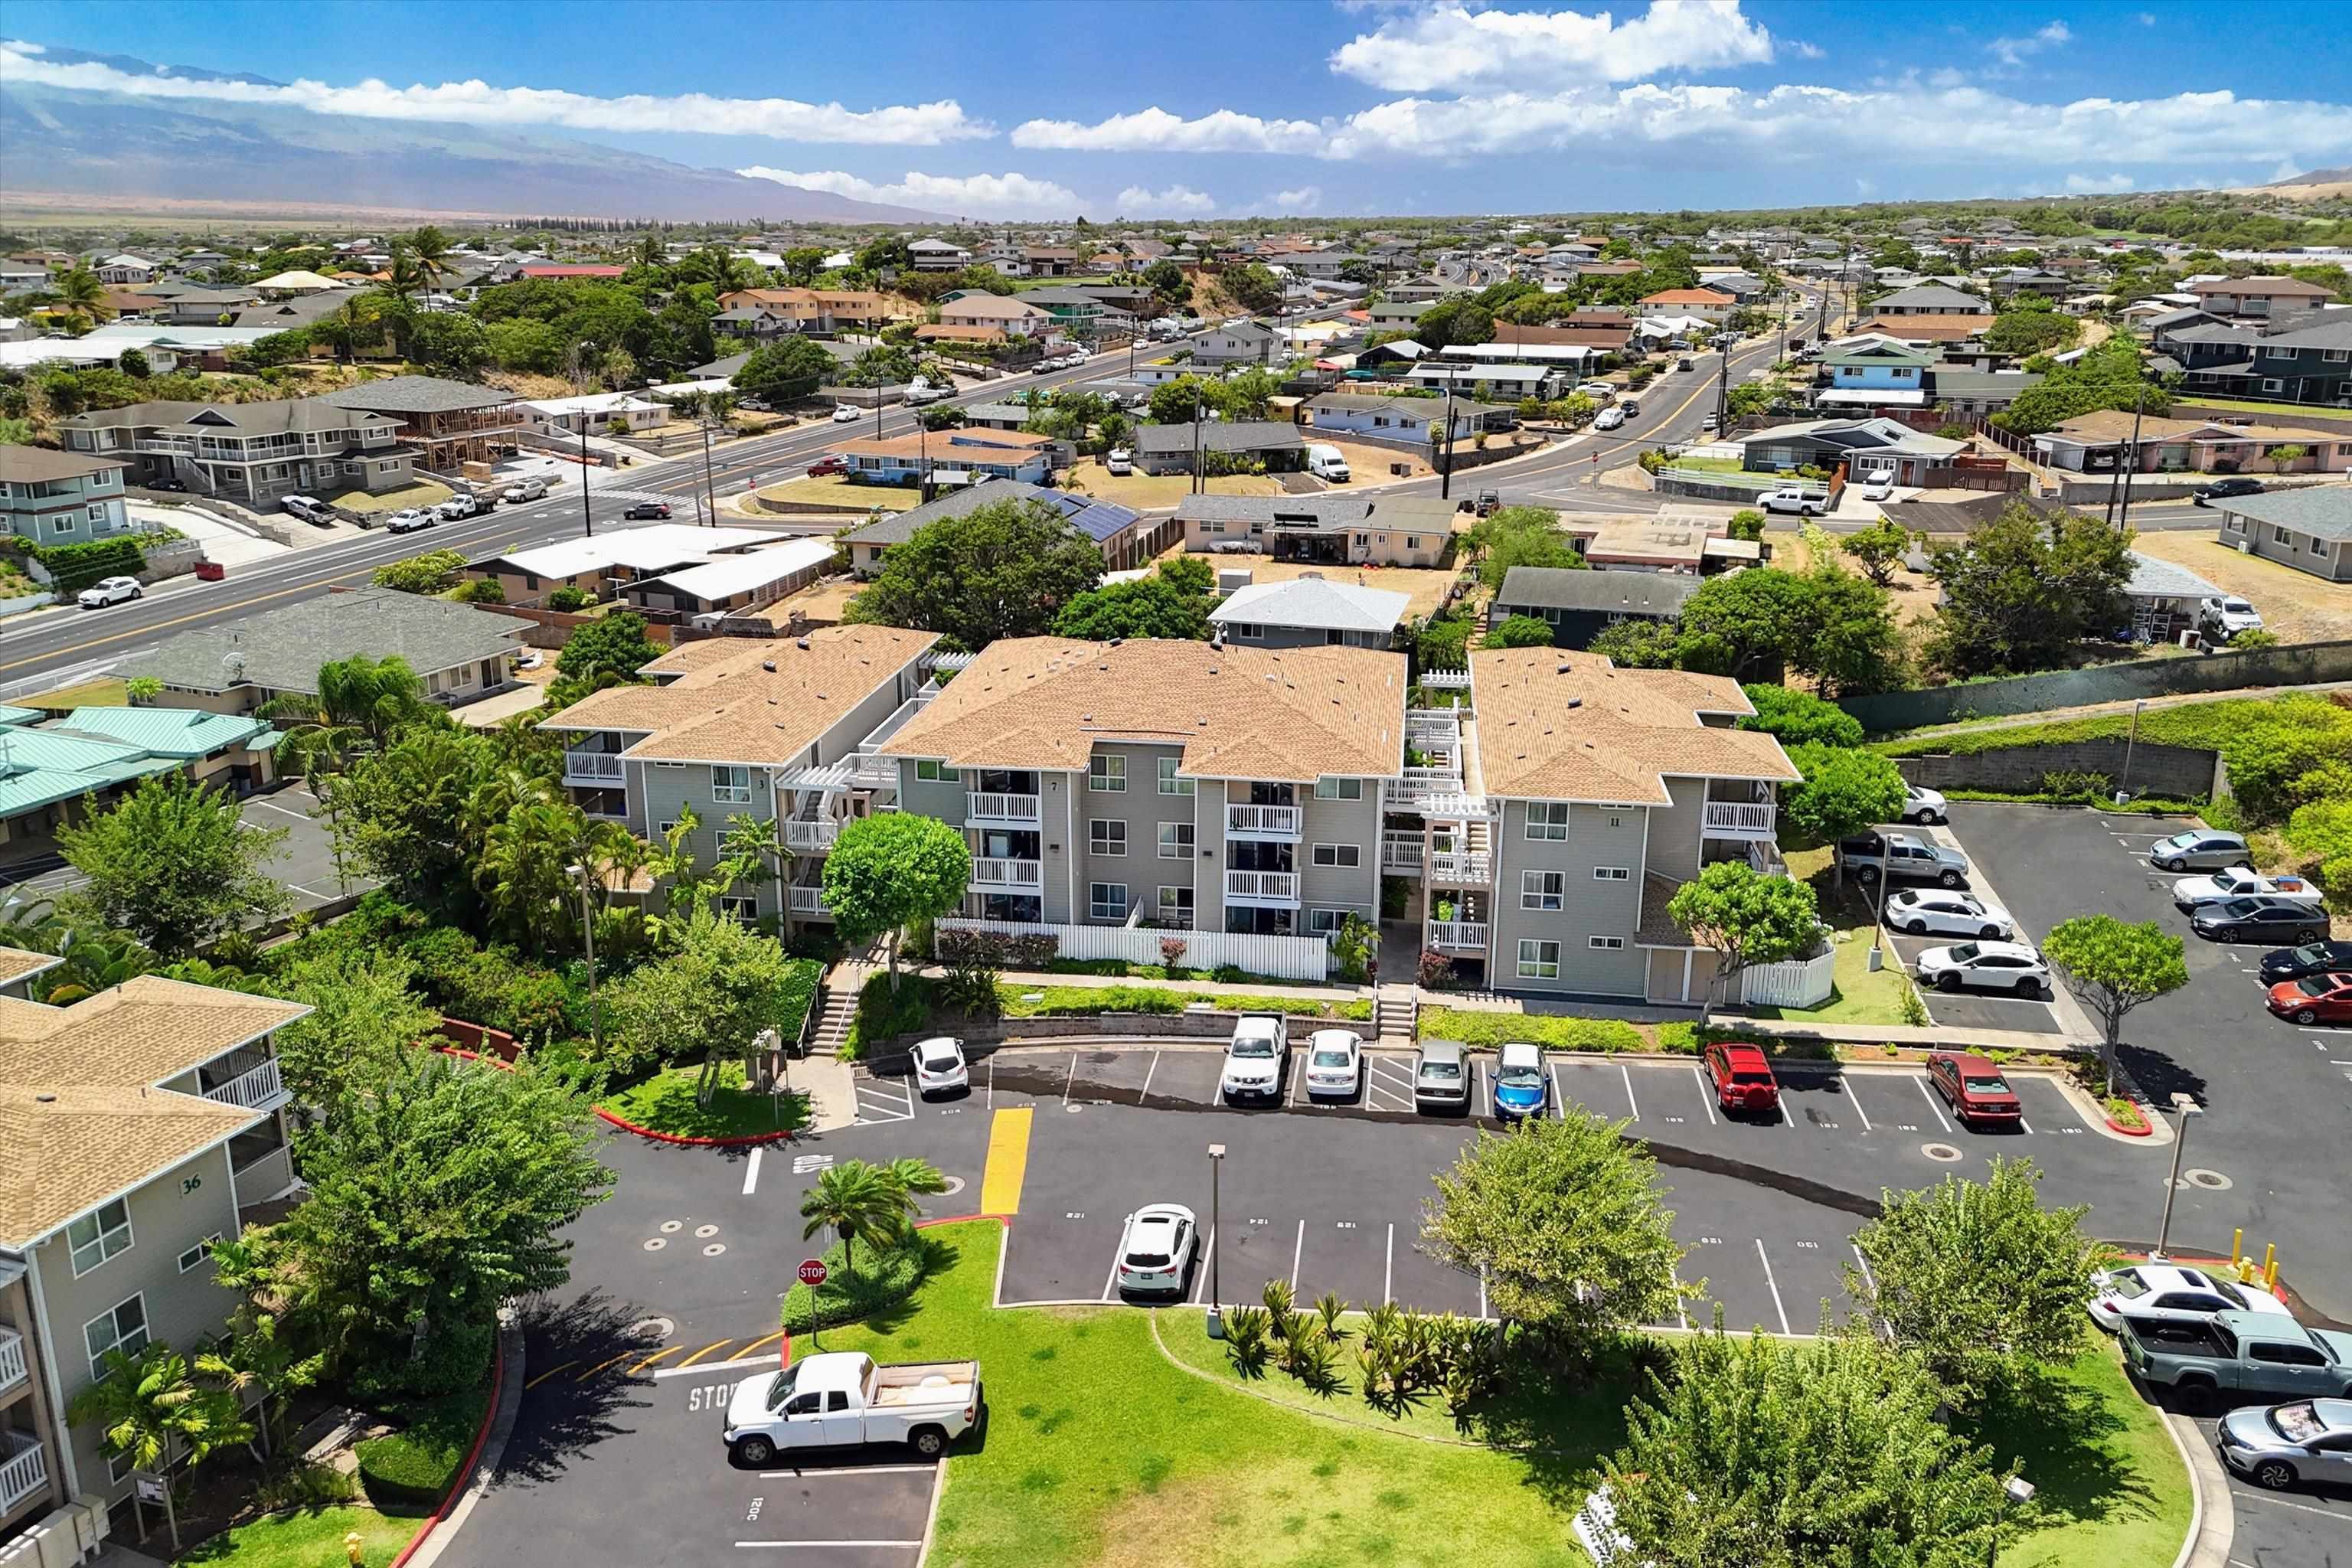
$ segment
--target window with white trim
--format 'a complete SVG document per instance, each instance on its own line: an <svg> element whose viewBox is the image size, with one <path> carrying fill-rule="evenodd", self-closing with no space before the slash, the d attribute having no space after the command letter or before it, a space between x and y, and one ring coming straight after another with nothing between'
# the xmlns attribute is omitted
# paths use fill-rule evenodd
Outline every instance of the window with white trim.
<svg viewBox="0 0 2352 1568"><path fill-rule="evenodd" d="M1522 873L1522 909L1538 910L1561 910L1564 907L1564 872L1528 870Z"/></svg>
<svg viewBox="0 0 2352 1568"><path fill-rule="evenodd" d="M935 760L919 760L917 763L917 776L919 781L938 783L961 783L961 772Z"/></svg>
<svg viewBox="0 0 2352 1568"><path fill-rule="evenodd" d="M1123 884L1105 883L1089 883L1089 913L1091 919L1107 921L1125 919L1128 910L1127 886Z"/></svg>
<svg viewBox="0 0 2352 1568"><path fill-rule="evenodd" d="M178 1272L184 1274L200 1266L209 1258L211 1247L223 1239L221 1233L215 1232L209 1235L197 1244L180 1254L177 1262Z"/></svg>
<svg viewBox="0 0 2352 1568"><path fill-rule="evenodd" d="M1343 909L1317 908L1307 910L1307 928L1309 935L1332 936L1340 931L1350 911Z"/></svg>
<svg viewBox="0 0 2352 1568"><path fill-rule="evenodd" d="M1189 930L1192 926L1194 905L1193 890L1190 886L1160 885L1156 889L1156 919L1159 925Z"/></svg>
<svg viewBox="0 0 2352 1568"><path fill-rule="evenodd" d="M748 765L721 764L711 767L712 801L723 804L749 804L751 799L751 770Z"/></svg>
<svg viewBox="0 0 2352 1568"><path fill-rule="evenodd" d="M1098 856L1124 857L1127 853L1127 823L1118 819L1091 819L1089 825L1090 852Z"/></svg>
<svg viewBox="0 0 2352 1568"><path fill-rule="evenodd" d="M1517 973L1519 978L1556 979L1559 974L1560 947L1559 942L1528 939L1518 942Z"/></svg>
<svg viewBox="0 0 2352 1568"><path fill-rule="evenodd" d="M1630 880L1630 868L1622 867L1594 867L1593 877L1596 881L1612 881L1622 882Z"/></svg>
<svg viewBox="0 0 2352 1568"><path fill-rule="evenodd" d="M1601 951L1622 951L1626 945L1625 939L1621 936L1609 936L1594 935L1588 938L1588 944L1591 949Z"/></svg>
<svg viewBox="0 0 2352 1568"><path fill-rule="evenodd" d="M120 1198L69 1224L68 1233L73 1275L78 1278L133 1246L134 1238L126 1204Z"/></svg>
<svg viewBox="0 0 2352 1568"><path fill-rule="evenodd" d="M1178 777L1178 769L1181 763L1181 757L1168 756L1157 759L1158 793L1163 795L1191 796L1196 794L1196 780Z"/></svg>
<svg viewBox="0 0 2352 1568"><path fill-rule="evenodd" d="M1362 779L1354 777L1343 778L1318 777L1314 787L1314 798L1330 800L1360 800L1362 796Z"/></svg>
<svg viewBox="0 0 2352 1568"><path fill-rule="evenodd" d="M136 1357L148 1342L149 1335L142 1294L133 1295L85 1324L84 1330L89 1365L93 1381L102 1381L108 1372L102 1362L108 1351L119 1350L127 1357Z"/></svg>
<svg viewBox="0 0 2352 1568"><path fill-rule="evenodd" d="M1124 793L1127 787L1126 758L1118 755L1105 754L1091 757L1088 769L1088 787L1090 791L1099 793Z"/></svg>
<svg viewBox="0 0 2352 1568"><path fill-rule="evenodd" d="M1353 844L1314 844L1310 850L1311 864L1319 868L1356 868L1360 866L1360 847Z"/></svg>
<svg viewBox="0 0 2352 1568"><path fill-rule="evenodd" d="M1158 827L1158 854L1160 858L1190 859L1195 847L1194 826L1190 823L1160 823Z"/></svg>
<svg viewBox="0 0 2352 1568"><path fill-rule="evenodd" d="M746 926L755 923L758 918L756 897L731 894L719 896L715 901L717 913Z"/></svg>
<svg viewBox="0 0 2352 1568"><path fill-rule="evenodd" d="M1526 837L1529 840L1563 841L1567 838L1570 807L1566 802L1555 803L1532 803L1527 807Z"/></svg>

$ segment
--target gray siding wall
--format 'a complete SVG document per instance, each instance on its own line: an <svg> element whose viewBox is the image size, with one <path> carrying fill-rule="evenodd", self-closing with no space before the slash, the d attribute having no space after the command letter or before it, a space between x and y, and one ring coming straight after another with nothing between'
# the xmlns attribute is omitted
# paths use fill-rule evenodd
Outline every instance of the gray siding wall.
<svg viewBox="0 0 2352 1568"><path fill-rule="evenodd" d="M1202 931L1222 931L1224 926L1223 872L1227 861L1226 805L1230 800L1246 800L1247 785L1209 779L1201 783L1198 802L1197 848L1207 852L1199 858L1200 874L1195 903L1195 928Z"/></svg>
<svg viewBox="0 0 2352 1568"><path fill-rule="evenodd" d="M1159 757L1181 755L1180 746L1097 743L1092 754L1097 757L1115 756L1125 760L1126 788L1122 793L1092 789L1082 775L1072 775L1078 795L1077 823L1073 847L1079 857L1075 919L1084 923L1118 923L1094 920L1088 883L1124 883L1128 889L1128 909L1143 904L1150 919L1158 884L1187 881L1192 862L1158 859L1159 826L1163 822L1193 822L1197 796L1159 795L1157 778ZM1096 855L1092 850L1092 822L1120 821L1126 827L1126 855Z"/></svg>
<svg viewBox="0 0 2352 1568"><path fill-rule="evenodd" d="M689 806L698 825L685 841L698 866L707 866L718 858L719 845L728 832L727 818L730 814L748 813L763 816L771 813L773 801L761 799L772 793L761 786L754 770L751 804L716 802L712 797L712 767L699 763L667 765L649 763L644 767L644 798L649 837L659 842L664 824L679 818Z"/></svg>
<svg viewBox="0 0 2352 1568"><path fill-rule="evenodd" d="M1301 789L1303 837L1297 855L1304 909L1342 908L1376 921L1379 898L1380 811L1378 781L1361 780L1361 800L1316 799L1310 787ZM1352 868L1315 866L1311 847L1318 844L1352 844L1358 847L1360 865ZM1302 910L1300 934L1307 932L1307 919Z"/></svg>
<svg viewBox="0 0 2352 1568"><path fill-rule="evenodd" d="M1082 772L1041 773L1040 776L1041 847L1043 861L1043 916L1048 923L1083 923L1087 911L1088 893L1085 850L1089 800Z"/></svg>
<svg viewBox="0 0 2352 1568"><path fill-rule="evenodd" d="M1698 874L1706 780L1684 777L1664 781L1675 804L1669 807L1650 809L1647 847L1647 868L1681 879L1693 879Z"/></svg>
<svg viewBox="0 0 2352 1568"><path fill-rule="evenodd" d="M1494 925L1493 984L1496 988L1639 997L1644 994L1647 973L1643 953L1633 944L1639 922L1647 809L1572 805L1565 840L1530 840L1526 837L1527 802L1507 801L1497 847L1500 858ZM1564 873L1562 910L1543 911L1522 910L1522 872L1552 869ZM1517 968L1517 942L1526 938L1559 942L1559 973L1557 981L1518 977ZM1622 937L1626 944L1621 951L1594 950L1588 941L1593 935ZM1624 881L1597 881L1592 871L1601 866L1626 868Z"/></svg>
<svg viewBox="0 0 2352 1568"><path fill-rule="evenodd" d="M898 798L902 809L912 814L931 817L961 828L965 823L966 783L927 782L917 778L918 762L901 758L899 765Z"/></svg>
<svg viewBox="0 0 2352 1568"><path fill-rule="evenodd" d="M1228 626L1229 641L1238 646L1279 649L1324 647L1330 643L1325 629L1287 626L1256 623L1255 636L1243 636ZM1369 648L1384 651L1393 647L1394 635L1348 631L1341 634L1340 646Z"/></svg>

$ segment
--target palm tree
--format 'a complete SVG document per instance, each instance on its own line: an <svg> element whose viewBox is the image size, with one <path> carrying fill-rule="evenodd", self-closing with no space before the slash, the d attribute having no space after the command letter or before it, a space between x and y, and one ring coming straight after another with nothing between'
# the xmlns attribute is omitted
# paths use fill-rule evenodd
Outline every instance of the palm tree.
<svg viewBox="0 0 2352 1568"><path fill-rule="evenodd" d="M347 363L354 360L357 345L363 341L373 342L376 334L381 308L378 296L369 293L356 295L314 324L312 332L336 348L339 359Z"/></svg>
<svg viewBox="0 0 2352 1568"><path fill-rule="evenodd" d="M450 271L446 259L450 247L447 237L435 226L422 226L406 238L404 248L413 257L415 267L428 287L436 283Z"/></svg>
<svg viewBox="0 0 2352 1568"><path fill-rule="evenodd" d="M267 1460L283 1436L276 1429L282 1427L288 1407L283 1397L314 1384L325 1370L327 1357L323 1350L302 1355L278 1314L247 1304L239 1307L232 1320L232 1338L226 1351L217 1357L223 1386L241 1402L247 1391L258 1391L257 1458Z"/></svg>
<svg viewBox="0 0 2352 1568"><path fill-rule="evenodd" d="M73 321L88 323L81 330L103 321L116 313L104 285L88 266L77 266L56 278L51 292L52 299Z"/></svg>
<svg viewBox="0 0 2352 1568"><path fill-rule="evenodd" d="M719 848L721 859L733 865L735 879L747 880L759 870L768 870L775 883L779 905L780 930L788 942L792 935L790 900L785 889L785 868L793 855L783 842L783 831L777 818L756 818L743 812L730 815L727 831Z"/></svg>
<svg viewBox="0 0 2352 1568"><path fill-rule="evenodd" d="M844 1277L854 1278L854 1242L858 1236L887 1237L898 1235L903 1226L904 1195L886 1169L853 1158L821 1173L817 1184L803 1196L800 1212L806 1222L803 1237L806 1239L831 1229L844 1243Z"/></svg>
<svg viewBox="0 0 2352 1568"><path fill-rule="evenodd" d="M116 1348L104 1353L101 1380L82 1390L68 1409L72 1425L100 1424L105 1450L112 1457L125 1458L138 1470L158 1471L180 1456L194 1468L223 1445L250 1440L253 1429L237 1410L235 1395L225 1386L197 1383L194 1374L229 1376L233 1371L218 1355L199 1354L194 1364L161 1341L146 1345L135 1360ZM166 1481L163 1499L174 1555L181 1545L171 1487Z"/></svg>
<svg viewBox="0 0 2352 1568"><path fill-rule="evenodd" d="M948 1179L937 1167L927 1161L913 1157L900 1157L890 1162L884 1169L884 1174L898 1194L900 1231L902 1237L911 1231L913 1222L919 1215L919 1196L941 1194L948 1190Z"/></svg>
<svg viewBox="0 0 2352 1568"><path fill-rule="evenodd" d="M424 684L403 657L394 655L380 661L363 654L320 666L318 694L286 692L255 710L261 718L295 721L279 743L278 754L280 771L303 773L324 763L326 771L339 771L351 755L382 750L400 726L431 719L440 711L425 699Z"/></svg>

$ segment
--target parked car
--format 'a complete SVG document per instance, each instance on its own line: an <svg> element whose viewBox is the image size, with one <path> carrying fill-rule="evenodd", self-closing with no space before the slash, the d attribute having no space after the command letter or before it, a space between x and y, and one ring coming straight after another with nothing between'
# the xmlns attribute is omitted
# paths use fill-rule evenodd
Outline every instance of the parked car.
<svg viewBox="0 0 2352 1568"><path fill-rule="evenodd" d="M1621 407L1612 406L1602 409L1592 421L1592 428L1598 431L1614 430L1623 426L1627 420Z"/></svg>
<svg viewBox="0 0 2352 1568"><path fill-rule="evenodd" d="M2235 476L2221 479L2192 490L2191 499L2199 506L2208 505L2213 500L2227 499L2262 493L2265 488L2260 479L2250 476Z"/></svg>
<svg viewBox="0 0 2352 1568"><path fill-rule="evenodd" d="M1767 491L1760 497L1760 505L1767 513L1813 517L1821 515L1829 509L1829 498L1826 491L1797 487Z"/></svg>
<svg viewBox="0 0 2352 1568"><path fill-rule="evenodd" d="M1860 494L1864 501L1886 501L1892 498L1895 483L1893 477L1887 474L1880 474L1869 478L1861 488Z"/></svg>
<svg viewBox="0 0 2352 1568"><path fill-rule="evenodd" d="M2225 642L2246 631L2263 629L2263 618L2248 599L2236 595L2208 596L2199 603L2199 626L2209 635Z"/></svg>
<svg viewBox="0 0 2352 1568"><path fill-rule="evenodd" d="M1580 384L1575 388L1576 392L1604 405L1612 403L1621 389L1614 384L1608 381L1596 379Z"/></svg>
<svg viewBox="0 0 2352 1568"><path fill-rule="evenodd" d="M502 500L510 504L543 499L548 493L548 485L542 478L530 477L509 485L502 493Z"/></svg>
<svg viewBox="0 0 2352 1568"><path fill-rule="evenodd" d="M1944 822L1948 817L1948 801L1939 792L1916 785L1906 782L1901 817L1906 822L1922 825Z"/></svg>
<svg viewBox="0 0 2352 1568"><path fill-rule="evenodd" d="M1460 1042L1433 1039L1423 1042L1416 1052L1413 1082L1415 1110L1423 1111L1465 1111L1470 1104L1470 1075Z"/></svg>
<svg viewBox="0 0 2352 1568"><path fill-rule="evenodd" d="M1287 1066L1286 1020L1276 1013L1251 1013L1238 1016L1221 1074L1221 1091L1226 1101L1234 1102L1254 1099L1278 1101L1283 1095Z"/></svg>
<svg viewBox="0 0 2352 1568"><path fill-rule="evenodd" d="M669 503L648 501L639 501L626 508L623 514L624 520L669 520L673 514Z"/></svg>
<svg viewBox="0 0 2352 1568"><path fill-rule="evenodd" d="M1971 1052L1931 1052L1927 1060L1927 1078L1963 1125L2017 1126L2022 1122L2021 1103L1997 1067L1984 1057Z"/></svg>
<svg viewBox="0 0 2352 1568"><path fill-rule="evenodd" d="M285 497L280 500L280 510L306 521L316 522L331 521L332 518L331 511L313 498L298 494Z"/></svg>
<svg viewBox="0 0 2352 1568"><path fill-rule="evenodd" d="M1718 420L1716 415L1708 414L1702 418L1701 430L1703 434L1713 434L1718 431Z"/></svg>
<svg viewBox="0 0 2352 1568"><path fill-rule="evenodd" d="M457 521L478 515L484 510L470 492L458 492L432 509L437 520L444 521Z"/></svg>
<svg viewBox="0 0 2352 1568"><path fill-rule="evenodd" d="M2126 1368L2153 1396L2169 1396L2174 1408L2191 1415L2211 1409L2223 1394L2352 1397L2352 1334L2307 1327L2263 1313L2227 1311L2202 1322L2125 1324L2119 1334Z"/></svg>
<svg viewBox="0 0 2352 1568"><path fill-rule="evenodd" d="M2284 942L2292 943L2320 941L2326 936L2330 926L2324 910L2290 899L2259 897L2231 900L2223 903L2200 906L2192 915L2191 928L2200 937L2224 942Z"/></svg>
<svg viewBox="0 0 2352 1568"><path fill-rule="evenodd" d="M1305 1089L1309 1097L1349 1098L1357 1094L1361 1087L1362 1061L1362 1039L1352 1032L1341 1029L1317 1030L1310 1037L1305 1069Z"/></svg>
<svg viewBox="0 0 2352 1568"><path fill-rule="evenodd" d="M1617 406L1627 419L1638 417L1642 410L1638 397L1629 395L1622 398Z"/></svg>
<svg viewBox="0 0 2352 1568"><path fill-rule="evenodd" d="M2272 1013L2301 1026L2352 1022L2352 972L2333 972L2274 984L2267 991L2265 1004Z"/></svg>
<svg viewBox="0 0 2352 1568"><path fill-rule="evenodd" d="M102 578L82 590L77 596L77 605L82 608L104 607L118 603L139 599L143 596L143 587L134 576L114 575Z"/></svg>
<svg viewBox="0 0 2352 1568"><path fill-rule="evenodd" d="M1129 448L1118 447L1110 449L1106 455L1105 463L1106 473L1115 476L1125 476L1133 473L1132 453Z"/></svg>
<svg viewBox="0 0 2352 1568"><path fill-rule="evenodd" d="M735 1464L750 1468L768 1467L784 1450L846 1447L880 1443L903 1443L926 1460L937 1458L977 1420L983 1395L977 1361L881 1364L860 1352L838 1352L807 1354L779 1372L747 1376L733 1388L721 1436Z"/></svg>
<svg viewBox="0 0 2352 1568"><path fill-rule="evenodd" d="M2320 1398L2268 1407L2235 1409L2221 1419L2216 1435L2217 1453L2230 1469L2269 1489L2283 1490L2305 1480L2352 1486L2352 1398Z"/></svg>
<svg viewBox="0 0 2352 1568"><path fill-rule="evenodd" d="M856 423L863 416L863 410L849 405L836 405L830 416L831 422L837 424L848 424Z"/></svg>
<svg viewBox="0 0 2352 1568"><path fill-rule="evenodd" d="M1188 1206L1173 1204L1151 1204L1127 1216L1114 1277L1119 1294L1165 1293L1180 1297L1184 1293L1198 1243L1196 1215Z"/></svg>
<svg viewBox="0 0 2352 1568"><path fill-rule="evenodd" d="M2271 1326L2283 1327L2294 1321L2286 1304L2266 1289L2237 1283L2200 1268L2149 1262L2092 1274L2095 1293L2087 1308L2092 1320L2107 1332L2119 1332L2124 1323L2206 1323L2220 1312L2233 1311L2265 1314L2277 1321Z"/></svg>
<svg viewBox="0 0 2352 1568"><path fill-rule="evenodd" d="M2245 868L2225 868L2200 877L2183 878L2175 881L2171 889L2175 906L2193 915L2202 907L2245 898L2273 897L2308 905L2316 910L2324 904L2324 894L2310 879L2292 875L2265 878Z"/></svg>
<svg viewBox="0 0 2352 1568"><path fill-rule="evenodd" d="M2260 979L2266 986L2311 975L2352 970L2352 942L2316 940L2302 946L2266 953L2260 963Z"/></svg>
<svg viewBox="0 0 2352 1568"><path fill-rule="evenodd" d="M1718 1042L1708 1045L1703 1054L1703 1067L1714 1091L1718 1108L1727 1114L1761 1113L1778 1110L1780 1102L1777 1081L1764 1051L1751 1043Z"/></svg>
<svg viewBox="0 0 2352 1568"><path fill-rule="evenodd" d="M388 532L397 534L430 528L439 521L431 511L421 509L410 508L395 511L384 521Z"/></svg>
<svg viewBox="0 0 2352 1568"><path fill-rule="evenodd" d="M2147 858L2151 865L2165 871L2179 873L2192 869L2252 868L2252 859L2246 839L2238 833L2200 828L2186 830L2161 840L2150 847Z"/></svg>
<svg viewBox="0 0 2352 1568"><path fill-rule="evenodd" d="M1498 1120L1517 1120L1531 1116L1540 1118L1549 1110L1549 1083L1539 1046L1524 1042L1509 1042L1500 1047L1493 1093L1494 1111Z"/></svg>
<svg viewBox="0 0 2352 1568"><path fill-rule="evenodd" d="M1883 875L1888 880L1929 880L1948 889L1958 887L1968 877L1969 862L1957 851L1904 834L1874 832L1842 840L1837 852L1844 866L1866 886L1878 881Z"/></svg>
<svg viewBox="0 0 2352 1568"><path fill-rule="evenodd" d="M740 411L757 413L774 413L773 405L761 398L746 396L738 401L737 406Z"/></svg>
<svg viewBox="0 0 2352 1568"><path fill-rule="evenodd" d="M1502 502L1498 491L1490 489L1479 491L1475 503L1475 514L1483 519L1500 510Z"/></svg>
<svg viewBox="0 0 2352 1568"><path fill-rule="evenodd" d="M808 477L824 477L846 474L849 468L845 458L838 454L828 454L808 468L806 473Z"/></svg>
<svg viewBox="0 0 2352 1568"><path fill-rule="evenodd" d="M1892 895L1885 902L1883 919L1887 926L1915 935L1949 935L1974 936L1987 940L2008 940L2014 934L2014 921L2006 910L1966 893L1941 889L1907 889Z"/></svg>
<svg viewBox="0 0 2352 1568"><path fill-rule="evenodd" d="M1919 955L1915 968L1918 981L1951 994L1966 989L2010 992L2023 997L2039 996L2049 989L2052 973L2036 948L2027 943L2002 941L1968 942L1927 950Z"/></svg>
<svg viewBox="0 0 2352 1568"><path fill-rule="evenodd" d="M166 476L161 476L146 480L141 488L163 492L184 492L187 489L185 482L176 478Z"/></svg>
<svg viewBox="0 0 2352 1568"><path fill-rule="evenodd" d="M917 1090L921 1096L970 1091L970 1076L961 1039L950 1037L939 1037L919 1042L911 1052Z"/></svg>

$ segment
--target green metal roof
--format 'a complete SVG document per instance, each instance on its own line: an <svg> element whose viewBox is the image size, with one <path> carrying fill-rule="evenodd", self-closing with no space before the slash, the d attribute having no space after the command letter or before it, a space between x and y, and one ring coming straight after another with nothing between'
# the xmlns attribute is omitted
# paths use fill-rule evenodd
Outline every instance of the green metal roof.
<svg viewBox="0 0 2352 1568"><path fill-rule="evenodd" d="M64 722L38 728L14 721L0 723L0 820L147 776L172 772L190 759L250 739L272 727L259 720L166 709L80 708Z"/></svg>
<svg viewBox="0 0 2352 1568"><path fill-rule="evenodd" d="M0 726L26 724L37 722L46 715L39 710L0 704Z"/></svg>
<svg viewBox="0 0 2352 1568"><path fill-rule="evenodd" d="M51 727L51 732L67 731L131 745L155 756L185 760L207 755L226 746L246 742L271 730L269 721L251 717L163 707L80 707Z"/></svg>

